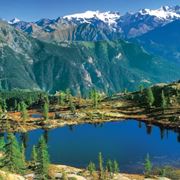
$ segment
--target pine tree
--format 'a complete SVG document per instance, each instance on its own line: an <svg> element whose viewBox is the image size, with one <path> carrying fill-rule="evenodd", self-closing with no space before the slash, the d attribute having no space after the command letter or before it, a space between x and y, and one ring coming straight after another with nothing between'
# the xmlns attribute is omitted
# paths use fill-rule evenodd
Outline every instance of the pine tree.
<svg viewBox="0 0 180 180"><path fill-rule="evenodd" d="M109 173L111 180L113 177L113 162L109 159L106 164L106 174L108 174ZM107 176L108 175L106 175L106 176Z"/></svg>
<svg viewBox="0 0 180 180"><path fill-rule="evenodd" d="M89 96L92 101L94 109L95 108L97 108L100 98L100 96L98 92L94 89L93 88L90 92Z"/></svg>
<svg viewBox="0 0 180 180"><path fill-rule="evenodd" d="M48 105L49 103L49 98L47 94L44 96L44 100Z"/></svg>
<svg viewBox="0 0 180 180"><path fill-rule="evenodd" d="M115 159L113 162L113 171L115 174L119 173L119 165L117 161Z"/></svg>
<svg viewBox="0 0 180 180"><path fill-rule="evenodd" d="M6 112L7 110L6 98L5 100L4 98L3 103L3 107L2 105L3 109L3 112Z"/></svg>
<svg viewBox="0 0 180 180"><path fill-rule="evenodd" d="M26 167L26 163L25 152L25 148L23 142L21 145L21 154L23 166Z"/></svg>
<svg viewBox="0 0 180 180"><path fill-rule="evenodd" d="M38 178L38 179L42 179L44 180L48 179L49 175L48 177L48 170L50 161L49 160L48 148L44 138L42 135L39 141L38 148L37 164L36 171L37 172L35 172Z"/></svg>
<svg viewBox="0 0 180 180"><path fill-rule="evenodd" d="M96 167L94 163L92 162L91 161L88 165L87 169L90 173L91 176L96 169Z"/></svg>
<svg viewBox="0 0 180 180"><path fill-rule="evenodd" d="M59 93L58 102L59 105L63 106L64 104L65 97L65 93L63 91Z"/></svg>
<svg viewBox="0 0 180 180"><path fill-rule="evenodd" d="M112 173L113 171L113 164L111 160L109 159L106 164L106 169L107 167L108 172Z"/></svg>
<svg viewBox="0 0 180 180"><path fill-rule="evenodd" d="M49 119L49 114L48 116L49 110L49 104L46 102L45 101L43 108L43 112L44 120L48 121L47 120Z"/></svg>
<svg viewBox="0 0 180 180"><path fill-rule="evenodd" d="M98 94L96 90L94 90L93 97L93 104L94 108L97 108L98 104Z"/></svg>
<svg viewBox="0 0 180 180"><path fill-rule="evenodd" d="M2 105L3 112L6 112L7 110L6 98L5 100L4 98Z"/></svg>
<svg viewBox="0 0 180 180"><path fill-rule="evenodd" d="M31 157L31 159L34 163L37 162L37 152L35 144L32 148Z"/></svg>
<svg viewBox="0 0 180 180"><path fill-rule="evenodd" d="M103 164L103 160L102 153L100 152L98 157L99 167L99 179L103 180L104 172Z"/></svg>
<svg viewBox="0 0 180 180"><path fill-rule="evenodd" d="M162 89L161 96L161 108L163 109L167 107L167 103L164 93L164 91Z"/></svg>
<svg viewBox="0 0 180 180"><path fill-rule="evenodd" d="M28 118L29 117L28 114L27 107L25 103L23 102L22 101L20 105L21 117L25 125L25 122Z"/></svg>
<svg viewBox="0 0 180 180"><path fill-rule="evenodd" d="M33 101L31 96L30 95L27 99L27 102L28 106L32 105Z"/></svg>
<svg viewBox="0 0 180 180"><path fill-rule="evenodd" d="M147 105L148 103L149 107L153 107L152 106L154 103L155 99L153 93L152 88L148 88L146 91L146 95Z"/></svg>
<svg viewBox="0 0 180 180"><path fill-rule="evenodd" d="M17 111L20 112L21 110L21 106L19 102L17 106Z"/></svg>
<svg viewBox="0 0 180 180"><path fill-rule="evenodd" d="M0 134L0 152L4 152L5 145L4 134Z"/></svg>
<svg viewBox="0 0 180 180"><path fill-rule="evenodd" d="M14 173L22 173L23 175L25 168L24 163L22 159L22 154L20 149L19 144L16 139L16 137L12 134L14 133L8 133L7 136L7 144L5 146L5 151L3 161L3 166L7 168L10 171Z"/></svg>
<svg viewBox="0 0 180 180"><path fill-rule="evenodd" d="M149 154L147 154L145 161L144 167L145 169L145 174L148 178L150 176L152 169L152 164L149 157Z"/></svg>
<svg viewBox="0 0 180 180"><path fill-rule="evenodd" d="M18 106L17 100L15 98L14 105L14 111L16 111Z"/></svg>

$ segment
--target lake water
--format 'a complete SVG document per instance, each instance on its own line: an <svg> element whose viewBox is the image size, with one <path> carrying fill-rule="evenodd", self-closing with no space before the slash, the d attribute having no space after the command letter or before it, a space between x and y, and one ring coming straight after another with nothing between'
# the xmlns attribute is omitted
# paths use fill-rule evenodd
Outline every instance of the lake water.
<svg viewBox="0 0 180 180"><path fill-rule="evenodd" d="M44 131L40 129L32 131L26 134L17 134L18 139L23 139L27 146L26 152L29 159L30 153L33 145L37 144L39 138L43 133L46 138L48 142L50 158L52 163L57 163L79 167L86 167L89 161L93 161L97 164L97 157L99 152L102 152L104 159L116 159L119 163L121 171L126 172L143 172L143 162L148 152L152 161L154 166L169 165L176 167L180 167L180 150L179 135L172 131L163 130L158 127L153 126L151 128L143 123L140 123L134 120L127 120L125 121L117 122L113 122L97 125L96 126L87 124L70 127L66 127L53 129L48 131Z"/></svg>

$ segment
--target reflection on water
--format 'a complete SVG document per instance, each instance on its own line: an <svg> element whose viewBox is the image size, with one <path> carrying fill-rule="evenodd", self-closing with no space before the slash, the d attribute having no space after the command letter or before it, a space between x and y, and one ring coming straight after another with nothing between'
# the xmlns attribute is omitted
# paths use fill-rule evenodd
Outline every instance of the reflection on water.
<svg viewBox="0 0 180 180"><path fill-rule="evenodd" d="M146 126L146 133L149 135L151 135L152 131L152 125L147 123Z"/></svg>
<svg viewBox="0 0 180 180"><path fill-rule="evenodd" d="M127 172L143 172L143 167L144 159L147 153L149 153L154 165L171 165L176 167L180 167L180 135L172 131L168 131L162 128L156 127L150 124L146 124L133 120L128 120L126 121L118 122L114 122L102 124L90 125L88 124L76 126L71 126L60 128L53 129L48 131L40 130L35 130L28 133L21 133L17 134L18 139L23 142L26 148L27 159L29 159L31 150L33 145L37 144L39 137L43 134L48 144L50 156L53 163L59 163L79 167L86 167L89 161L93 161L97 164L97 158L98 152L102 152L104 156L104 159L115 159L119 162L121 170Z"/></svg>
<svg viewBox="0 0 180 180"><path fill-rule="evenodd" d="M46 143L48 143L48 135L49 131L48 130L44 130L44 133L43 133Z"/></svg>
<svg viewBox="0 0 180 180"><path fill-rule="evenodd" d="M27 146L28 144L28 133L21 133L20 136L21 141L26 149Z"/></svg>
<svg viewBox="0 0 180 180"><path fill-rule="evenodd" d="M180 133L179 132L177 136L177 140L180 144Z"/></svg>

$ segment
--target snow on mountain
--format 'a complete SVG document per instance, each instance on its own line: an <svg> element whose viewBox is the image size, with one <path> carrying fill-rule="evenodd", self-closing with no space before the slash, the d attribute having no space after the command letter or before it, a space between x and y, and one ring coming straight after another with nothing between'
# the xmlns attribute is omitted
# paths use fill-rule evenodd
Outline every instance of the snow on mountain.
<svg viewBox="0 0 180 180"><path fill-rule="evenodd" d="M10 24L15 24L21 21L22 20L17 19L19 18L15 18L7 22Z"/></svg>
<svg viewBox="0 0 180 180"><path fill-rule="evenodd" d="M65 16L63 17L59 17L56 19L41 19L35 22L27 22L21 21L16 18L8 22L13 26L37 38L42 34L42 39L53 39L53 41L60 40L69 40L70 35L66 37L64 34L72 34L69 32L74 32L74 28L76 28L76 35L72 36L71 38L75 37L82 40L85 37L86 40L104 39L108 38L112 39L117 37L122 38L132 38L140 36L152 30L165 25L173 21L180 19L180 6L163 6L158 9L153 10L149 9L141 9L140 11L132 13L127 13L121 16L119 12L113 12L109 11L105 12L95 11L87 11L83 13L79 13ZM89 31L92 27L94 31L91 31L93 37L88 37ZM59 33L63 34L60 37ZM65 31L69 33L64 33ZM53 36L50 34L53 33Z"/></svg>
<svg viewBox="0 0 180 180"><path fill-rule="evenodd" d="M172 7L166 6L162 6L161 8L154 10L147 9L143 9L139 11L142 15L146 15L155 16L160 19L167 20L169 19L180 18L180 13L178 11L180 8L180 6L178 10L178 6Z"/></svg>
<svg viewBox="0 0 180 180"><path fill-rule="evenodd" d="M108 11L108 12L90 11L85 11L87 12L76 14L68 15L63 17L64 19L68 19L69 21L75 19L81 22L81 23L86 22L86 23L90 23L90 21L89 20L93 18L100 20L109 25L114 25L116 24L116 20L120 18L120 13L116 12L112 12Z"/></svg>

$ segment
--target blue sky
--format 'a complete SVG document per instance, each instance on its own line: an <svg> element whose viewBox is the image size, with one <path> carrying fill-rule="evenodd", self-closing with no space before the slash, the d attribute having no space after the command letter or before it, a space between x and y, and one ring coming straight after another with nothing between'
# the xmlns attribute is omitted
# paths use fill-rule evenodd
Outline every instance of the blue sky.
<svg viewBox="0 0 180 180"><path fill-rule="evenodd" d="M13 18L16 17L22 20L29 21L34 21L38 20L42 18L56 18L60 16L66 15L79 12L83 12L87 10L113 11L118 11L123 14L124 13L128 11L132 11L133 12L138 10L142 8L158 8L163 5L178 5L180 1L180 0L0 0L0 18L2 18L8 20Z"/></svg>

